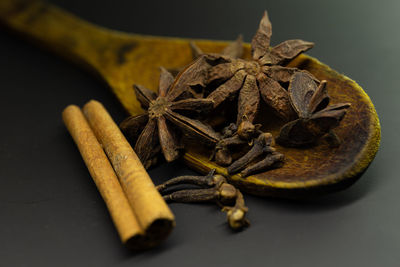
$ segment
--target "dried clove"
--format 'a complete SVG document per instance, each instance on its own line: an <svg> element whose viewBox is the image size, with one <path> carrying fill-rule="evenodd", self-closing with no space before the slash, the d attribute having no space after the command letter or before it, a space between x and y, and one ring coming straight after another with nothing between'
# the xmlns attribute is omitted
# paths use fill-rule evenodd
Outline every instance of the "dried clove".
<svg viewBox="0 0 400 267"><path fill-rule="evenodd" d="M253 147L243 156L231 164L227 169L229 174L234 174L242 170L241 174L243 178L249 175L260 171L265 170L271 167L276 166L284 160L284 156L280 153L275 151L276 150L272 147L273 143L273 136L269 133L261 133L258 137L254 142ZM265 155L264 159L259 159L261 155Z"/></svg>
<svg viewBox="0 0 400 267"><path fill-rule="evenodd" d="M215 185L216 181L214 181L215 169L212 169L207 175L203 176L181 176L173 178L157 186L156 187L159 192L162 193L169 189L173 186L183 184L189 184L206 187L211 187Z"/></svg>
<svg viewBox="0 0 400 267"><path fill-rule="evenodd" d="M242 177L246 177L252 174L255 174L261 171L265 171L266 170L272 168L280 167L282 164L284 160L284 155L278 152L272 152L271 154L267 154L264 159L261 160L249 166L242 171L240 173Z"/></svg>
<svg viewBox="0 0 400 267"><path fill-rule="evenodd" d="M286 124L285 124L280 131L277 141L279 144L290 147L304 146L313 144L321 137L327 134L332 146L338 146L340 142L337 136L331 130L338 126L340 122L346 114L346 110L350 107L350 103L342 103L329 105L330 99L326 87L326 81L322 81L319 85L308 75L304 73L296 73L291 80L288 90L291 102L299 118Z"/></svg>
<svg viewBox="0 0 400 267"><path fill-rule="evenodd" d="M249 221L245 216L248 211L247 205L246 207L245 205L244 198L242 194L238 189L237 191L237 195L235 205L232 207L227 206L223 207L222 211L227 212L227 216L228 222L231 228L235 230L239 230L250 225Z"/></svg>
<svg viewBox="0 0 400 267"><path fill-rule="evenodd" d="M226 212L227 216L227 220L230 227L235 230L239 230L249 225L249 221L245 217L249 209L245 205L242 193L232 185L228 183L225 177L219 174L215 174L215 170L211 170L206 176L182 176L173 178L162 184L157 186L157 188L167 202L181 202L185 203L208 202L213 202L222 207L222 211ZM175 191L173 187L177 185L186 185L195 185L203 188L197 189L183 189Z"/></svg>
<svg viewBox="0 0 400 267"><path fill-rule="evenodd" d="M214 154L211 159L215 156L215 160L219 165L226 166L230 165L232 161L232 148L241 148L242 150L246 150L251 147L253 143L253 139L263 132L258 129L262 126L259 124L253 125L245 116L239 126L233 123L223 129L222 138L216 145Z"/></svg>

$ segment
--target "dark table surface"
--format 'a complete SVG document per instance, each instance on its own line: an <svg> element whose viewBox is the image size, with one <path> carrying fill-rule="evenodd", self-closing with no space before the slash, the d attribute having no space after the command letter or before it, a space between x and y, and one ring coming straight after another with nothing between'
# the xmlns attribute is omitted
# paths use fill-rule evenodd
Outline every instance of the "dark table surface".
<svg viewBox="0 0 400 267"><path fill-rule="evenodd" d="M81 105L93 98L102 102L118 123L127 115L116 99L104 85L74 65L2 31L0 35L0 213L0 266L139 266L309 266L400 266L400 192L399 133L400 118L399 89L400 5L398 0L386 1L215 1L105 1L53 0L52 2L87 20L110 28L131 32L155 35L232 40L241 32L248 42L254 33L264 9L268 9L273 26L272 45L284 40L298 38L315 42L316 46L308 53L358 82L370 96L378 112L382 126L382 140L380 149L374 161L359 181L347 190L310 201L297 202L245 196L250 210L248 216L252 223L251 227L239 233L231 233L225 222L225 215L212 205L171 204L177 220L176 229L163 245L147 252L132 253L122 246L103 202L74 144L61 120L61 111L70 103ZM156 184L179 174L194 173L179 162L155 168L149 172Z"/></svg>

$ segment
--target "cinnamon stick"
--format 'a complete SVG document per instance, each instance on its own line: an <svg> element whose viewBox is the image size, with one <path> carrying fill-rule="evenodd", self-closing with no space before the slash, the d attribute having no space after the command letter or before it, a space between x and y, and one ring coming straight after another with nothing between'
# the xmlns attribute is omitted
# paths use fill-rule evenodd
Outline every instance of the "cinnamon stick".
<svg viewBox="0 0 400 267"><path fill-rule="evenodd" d="M101 103L92 100L83 107L83 112L94 133L107 155L119 179L120 183L131 206L139 224L145 233L143 242L149 246L157 244L168 236L175 224L173 215L168 206L157 190L148 174L130 145Z"/></svg>
<svg viewBox="0 0 400 267"><path fill-rule="evenodd" d="M70 104L63 112L62 116L65 124L77 146L92 177L100 193L104 200L119 234L121 241L125 244L137 243L140 240L144 233L135 216L124 193L116 175L109 161L102 148L88 124L84 116L79 107Z"/></svg>

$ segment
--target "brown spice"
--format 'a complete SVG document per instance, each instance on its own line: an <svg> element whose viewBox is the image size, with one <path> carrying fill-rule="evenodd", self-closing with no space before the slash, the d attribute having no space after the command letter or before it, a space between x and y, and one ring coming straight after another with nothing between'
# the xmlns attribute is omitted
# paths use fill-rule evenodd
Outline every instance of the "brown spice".
<svg viewBox="0 0 400 267"><path fill-rule="evenodd" d="M233 123L223 129L222 138L218 142L215 147L215 151L211 158L211 159L215 159L216 163L222 166L227 166L231 164L233 159L232 155L234 150L241 150L246 151L252 147L254 139L263 132L259 130L262 125L258 124L254 125L245 117L242 121L238 127Z"/></svg>
<svg viewBox="0 0 400 267"><path fill-rule="evenodd" d="M119 234L121 241L125 244L138 244L134 246L140 247L144 245L140 243L144 234L143 229L138 222L136 217L126 197L115 173L108 159L81 111L79 107L70 104L63 112L62 116L65 124L76 144L89 171L110 213L110 215Z"/></svg>
<svg viewBox="0 0 400 267"><path fill-rule="evenodd" d="M210 67L208 60L212 60L212 56L201 56L184 70L174 79L168 71L162 68L159 83L159 92L158 96L153 92L139 85L134 86L136 95L143 108L148 110L144 114L127 118L120 125L121 129L130 140L135 141L135 151L146 168L150 167L154 163L154 159L161 147L162 152L165 158L169 162L174 160L179 157L182 146L180 142L180 134L182 133L191 137L195 137L206 143L215 143L219 137L217 133L209 126L199 121L180 114L178 112L186 111L199 113L209 111L213 106L213 101L210 99L203 99L187 98L187 95L193 96L192 91L192 86L204 86L204 81L206 74L206 69Z"/></svg>
<svg viewBox="0 0 400 267"><path fill-rule="evenodd" d="M157 186L157 188L163 196L166 201L171 202L193 203L200 202L213 202L222 207L222 211L227 212L227 221L232 230L240 230L249 225L249 221L246 219L246 215L249 209L245 205L242 193L232 185L228 183L224 176L217 174L215 176L215 170L211 170L206 176L182 176L171 179L162 184ZM176 190L175 185L195 185L203 188L200 189L182 189Z"/></svg>
<svg viewBox="0 0 400 267"><path fill-rule="evenodd" d="M327 134L333 145L337 146L339 141L337 136L331 130L338 126L340 122L346 114L346 110L350 107L350 103L341 103L328 106L330 99L327 93L326 85L326 81L321 81L319 87L316 82L307 74L299 72L294 75L291 81L288 89L291 103L298 115L298 119L288 123L283 126L277 139L277 142L282 145L292 147L310 145L314 143L321 137Z"/></svg>
<svg viewBox="0 0 400 267"><path fill-rule="evenodd" d="M251 149L243 156L231 164L227 169L229 174L236 174L239 170L242 177L246 177L251 174L266 170L270 168L280 166L284 159L284 155L278 152L272 147L274 140L270 133L263 133L258 136L253 145Z"/></svg>
<svg viewBox="0 0 400 267"><path fill-rule="evenodd" d="M238 58L242 57L244 50L243 43L243 39L241 35L239 35L237 39L233 42L226 46L220 53L221 55L226 56L233 58ZM195 60L201 56L206 54L193 42L189 43L192 53L193 60ZM167 70L172 73L175 76L185 68L173 68ZM202 97L202 94L199 94L198 97Z"/></svg>
<svg viewBox="0 0 400 267"><path fill-rule="evenodd" d="M112 164L136 217L139 224L145 233L141 245L150 247L159 243L167 237L175 225L174 217L170 209L156 189L151 179L135 153L108 113L100 103L92 100L84 106L83 111L90 125ZM138 244L129 244L135 246Z"/></svg>
<svg viewBox="0 0 400 267"><path fill-rule="evenodd" d="M287 83L293 74L299 72L305 72L296 68L290 68L282 66L300 54L313 47L313 43L300 40L289 40L270 48L270 39L272 32L272 27L268 17L267 12L265 12L258 29L251 42L252 50L252 60L246 60L233 58L225 59L226 63L218 64L210 69L207 83L215 83L220 84L214 91L209 94L208 98L213 100L215 107L239 91L237 122L239 125L245 115L252 123L258 111L260 102L260 93L262 98L274 111L278 116L287 121L293 118L295 114L291 106L287 91L282 87L281 83Z"/></svg>

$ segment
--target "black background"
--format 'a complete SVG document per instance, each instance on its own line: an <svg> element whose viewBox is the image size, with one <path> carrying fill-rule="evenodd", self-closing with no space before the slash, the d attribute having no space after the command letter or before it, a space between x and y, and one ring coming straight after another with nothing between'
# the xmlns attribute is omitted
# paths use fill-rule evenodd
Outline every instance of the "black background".
<svg viewBox="0 0 400 267"><path fill-rule="evenodd" d="M105 1L53 0L52 2L87 20L106 27L131 32L154 35L233 40L241 32L246 41L250 41L264 9L268 9L273 26L272 45L284 40L298 38L315 42L316 46L308 53L358 82L370 96L378 112L382 126L382 140L380 149L374 161L360 180L347 190L310 201L296 202L245 196L250 210L248 216L252 223L251 227L240 233L231 233L225 222L225 215L212 205L194 205L176 204L170 205L177 219L176 229L163 245L155 249L134 254L122 246L102 200L73 142L61 121L61 111L69 104L81 105L93 98L102 102L118 123L127 115L116 99L104 85L74 65L2 31L0 35L0 231L0 266L139 266L309 266L399 266L400 254L400 203L399 125L399 87L400 1L245 1ZM179 162L152 169L150 175L158 183L174 176L192 172Z"/></svg>

